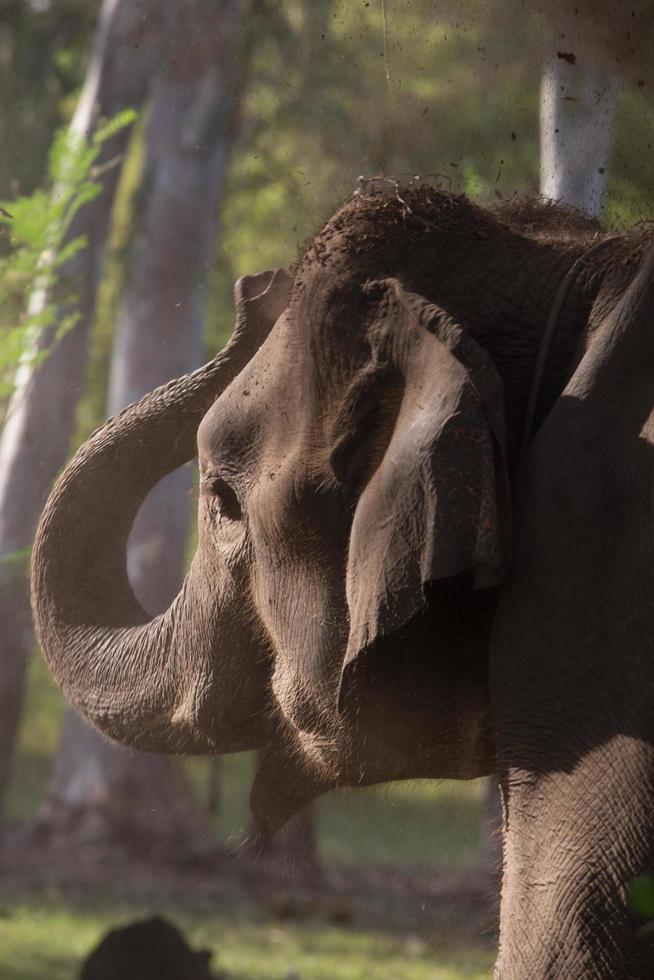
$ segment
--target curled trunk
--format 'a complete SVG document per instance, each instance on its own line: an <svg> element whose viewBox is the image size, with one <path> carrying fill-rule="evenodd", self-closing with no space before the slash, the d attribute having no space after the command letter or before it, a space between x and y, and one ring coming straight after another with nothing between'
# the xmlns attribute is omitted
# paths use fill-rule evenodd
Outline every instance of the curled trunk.
<svg viewBox="0 0 654 980"><path fill-rule="evenodd" d="M221 568L205 567L216 559L198 553L177 598L166 612L150 620L133 595L126 571L126 543L140 505L158 480L195 456L196 432L204 413L260 346L288 300L288 277L281 271L243 279L237 286L238 323L230 345L206 366L153 392L106 423L83 446L59 480L44 511L34 545L32 575L34 616L39 639L53 674L72 704L103 732L138 748L159 751L232 751L255 747L264 741L265 664L250 651L239 649L240 638L229 630L229 606L240 586ZM228 652L221 651L221 632L235 636ZM248 671L241 660L251 655L253 668Z"/></svg>

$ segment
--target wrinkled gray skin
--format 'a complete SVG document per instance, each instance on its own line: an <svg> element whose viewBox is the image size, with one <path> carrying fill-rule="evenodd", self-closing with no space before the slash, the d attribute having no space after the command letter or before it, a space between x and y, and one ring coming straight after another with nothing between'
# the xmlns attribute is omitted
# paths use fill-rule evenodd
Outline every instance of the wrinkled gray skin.
<svg viewBox="0 0 654 980"><path fill-rule="evenodd" d="M229 346L206 367L159 390L106 424L82 447L52 492L33 549L33 604L39 637L52 671L71 703L110 737L145 750L195 753L264 749L251 801L260 828L271 832L312 797L332 787L423 776L469 778L499 770L504 793L506 834L499 977L507 980L643 977L635 924L625 909L628 881L653 867L654 790L651 537L654 277L643 234L620 235L587 257L561 312L538 403L540 431L522 460L518 451L537 352L548 315L565 275L599 237L595 226L550 207L525 203L484 210L429 188L401 193L356 196L331 219L302 258L293 280L283 271L244 278L236 288L237 325ZM126 576L125 549L133 519L148 490L165 474L194 455L196 435L201 477L198 550L180 594L167 612L150 622L134 599Z"/></svg>

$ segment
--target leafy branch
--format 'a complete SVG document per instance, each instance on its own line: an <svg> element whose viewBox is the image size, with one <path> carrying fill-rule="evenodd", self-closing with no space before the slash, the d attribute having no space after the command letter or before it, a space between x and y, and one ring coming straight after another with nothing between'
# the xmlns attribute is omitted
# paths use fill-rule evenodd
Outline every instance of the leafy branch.
<svg viewBox="0 0 654 980"><path fill-rule="evenodd" d="M125 110L97 129L90 140L65 128L57 132L49 155L46 187L11 201L0 201L0 235L8 235L8 247L0 258L0 322L13 325L0 329L0 397L9 397L15 385L15 373L18 365L31 367L43 361L52 349L79 321L75 293L61 289L63 267L87 246L87 238L82 235L69 239L72 222L81 208L95 199L102 191L100 176L104 168L95 167L105 142L136 119L134 110ZM56 329L44 346L44 334L56 325Z"/></svg>

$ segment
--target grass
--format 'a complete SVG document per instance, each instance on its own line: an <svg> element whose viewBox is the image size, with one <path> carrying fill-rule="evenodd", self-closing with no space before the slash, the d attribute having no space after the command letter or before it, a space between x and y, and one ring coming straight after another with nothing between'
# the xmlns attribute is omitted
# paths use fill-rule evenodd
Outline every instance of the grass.
<svg viewBox="0 0 654 980"><path fill-rule="evenodd" d="M207 911L190 913L173 906L157 910L181 928L193 948L207 948L213 952L212 968L233 980L419 980L489 980L493 956L488 948L459 948L438 937L424 939L412 934L392 935L366 929L348 929L320 922L283 922L264 917L251 906L243 906L222 915ZM149 907L107 905L102 903L71 904L53 897L17 903L9 912L3 908L0 923L0 951L3 980L74 980L81 960L109 928L153 914Z"/></svg>
<svg viewBox="0 0 654 980"><path fill-rule="evenodd" d="M181 928L194 948L207 947L214 951L214 967L232 980L323 980L487 980L491 975L493 952L485 941L469 943L456 928L449 929L447 915L420 920L420 934L410 931L416 924L410 915L402 924L390 914L388 928L363 918L354 925L340 926L315 913L281 921L247 895L219 899L210 906L192 906L193 895L156 909L142 899L117 902L106 898L85 896L83 902L49 890L25 896L0 895L0 977L4 980L75 980L81 960L109 928L160 912ZM361 866L410 867L417 870L470 868L477 859L480 828L479 783L421 782L394 784L383 789L334 793L320 802L319 813L320 851L326 863L350 872ZM57 743L63 703L39 658L34 658L29 671L27 706L13 772L8 810L11 821L25 820L34 812L43 792ZM220 838L239 837L248 823L247 799L253 760L248 754L224 758L221 773L222 804L216 823ZM188 766L199 796L206 792L207 761L191 760Z"/></svg>

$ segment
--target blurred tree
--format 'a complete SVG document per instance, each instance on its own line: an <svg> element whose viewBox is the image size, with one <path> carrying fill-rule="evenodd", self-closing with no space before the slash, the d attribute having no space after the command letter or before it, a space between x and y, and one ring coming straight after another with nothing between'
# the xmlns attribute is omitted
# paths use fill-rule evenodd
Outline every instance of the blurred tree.
<svg viewBox="0 0 654 980"><path fill-rule="evenodd" d="M96 173L102 181L102 193L76 213L61 248L81 237L87 241L86 248L77 251L60 269L56 286L59 297L75 296L77 322L43 361L31 367L29 358L18 369L15 388L0 439L0 618L4 626L0 638L0 805L4 794L17 723L21 710L25 663L32 641L26 568L7 559L29 550L38 518L53 480L68 454L85 361L87 339L93 315L113 200L129 131L124 126L104 143L96 164ZM152 0L104 0L85 82L69 129L75 137L87 138L100 116L107 117L142 101L147 81L148 57L132 58L132 53L144 34L142 17ZM62 304L53 323L35 339L36 352L47 350L71 310ZM33 318L58 297L37 286L29 299L28 310Z"/></svg>
<svg viewBox="0 0 654 980"><path fill-rule="evenodd" d="M55 130L67 122L73 112L76 93L83 82L88 53L98 13L99 0L59 0L39 3L26 0L0 0L0 89L3 94L3 109L0 119L0 140L3 150L0 160L0 197L5 198L12 193L29 194L43 179L48 151Z"/></svg>
<svg viewBox="0 0 654 980"><path fill-rule="evenodd" d="M237 122L237 110L245 67L244 51L239 41L244 5L240 0L227 0L218 6L214 0L160 0L156 15L159 33L166 38L162 72L154 87L145 136L143 172L135 204L110 375L108 410L110 416L166 381L189 372L201 364L207 300L215 255L225 172ZM114 843L144 851L170 852L179 857L203 854L216 845L179 765L174 758L125 750L105 740L69 710L50 785L36 822L39 835L62 842ZM152 616L167 608L182 584L188 540L192 482L191 470L186 467L168 476L153 490L138 515L129 544L128 573L138 599Z"/></svg>
<svg viewBox="0 0 654 980"><path fill-rule="evenodd" d="M357 186L357 177L382 172L406 178L416 174L439 181L445 188L485 197L538 190L538 58L541 45L531 11L520 11L520 0L499 0L482 6L472 0L449 6L433 0L387 1L387 57L390 82L386 82L383 24L379 0L301 2L261 0L251 79L244 105L244 123L238 139L228 181L221 252L214 289L211 339L215 345L228 329L232 278L252 269L294 261L298 247Z"/></svg>
<svg viewBox="0 0 654 980"><path fill-rule="evenodd" d="M627 4L613 0L583 0L573 7L558 0L551 0L543 7L549 24L548 38L549 56L543 77L541 96L541 193L545 196L572 205L592 216L599 216L608 179L618 97L623 83L636 84L641 88L654 80L650 65L650 57L654 32L654 8L648 0L640 0Z"/></svg>
<svg viewBox="0 0 654 980"><path fill-rule="evenodd" d="M615 114L621 85L619 77L608 75L596 66L580 63L577 55L574 62L558 54L552 57L543 74L541 101L541 192L544 197L575 207L593 217L600 215L608 177L613 141Z"/></svg>

